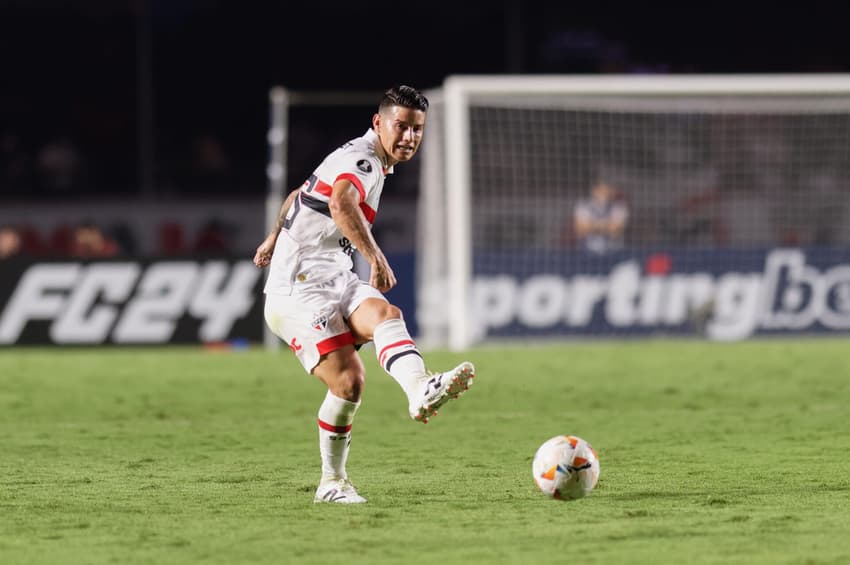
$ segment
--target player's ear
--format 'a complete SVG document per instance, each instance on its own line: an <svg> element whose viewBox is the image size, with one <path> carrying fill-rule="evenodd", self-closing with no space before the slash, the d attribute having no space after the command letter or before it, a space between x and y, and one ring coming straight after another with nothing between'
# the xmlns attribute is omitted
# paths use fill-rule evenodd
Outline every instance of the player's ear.
<svg viewBox="0 0 850 565"><path fill-rule="evenodd" d="M381 118L380 113L376 113L373 115L372 122L373 128L376 132L377 131L379 130Z"/></svg>

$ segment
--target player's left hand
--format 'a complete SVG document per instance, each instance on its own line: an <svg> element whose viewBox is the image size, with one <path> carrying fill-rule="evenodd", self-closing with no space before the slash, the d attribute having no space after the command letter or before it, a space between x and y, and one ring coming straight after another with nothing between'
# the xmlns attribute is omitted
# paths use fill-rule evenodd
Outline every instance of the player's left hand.
<svg viewBox="0 0 850 565"><path fill-rule="evenodd" d="M382 292L387 292L397 284L397 280L389 264L383 256L380 256L378 260L371 266L370 281L370 285Z"/></svg>

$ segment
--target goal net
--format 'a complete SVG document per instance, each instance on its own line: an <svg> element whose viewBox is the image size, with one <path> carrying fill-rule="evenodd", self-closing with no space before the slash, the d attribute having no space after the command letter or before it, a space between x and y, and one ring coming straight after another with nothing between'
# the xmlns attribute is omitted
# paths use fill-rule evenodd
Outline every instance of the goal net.
<svg viewBox="0 0 850 565"><path fill-rule="evenodd" d="M832 332L850 329L850 115L850 77L830 75L762 76L450 77L442 89L428 93L432 103L422 154L417 253L417 316L422 344L462 349L481 340L575 336L704 335L716 339L739 339L766 332ZM607 184L608 199L592 200L592 187ZM580 229L597 220L596 235L586 236Z"/></svg>

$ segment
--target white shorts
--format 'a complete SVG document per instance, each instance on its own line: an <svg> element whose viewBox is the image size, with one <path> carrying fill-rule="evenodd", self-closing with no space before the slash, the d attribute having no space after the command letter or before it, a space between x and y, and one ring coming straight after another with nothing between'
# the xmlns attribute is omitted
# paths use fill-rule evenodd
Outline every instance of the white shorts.
<svg viewBox="0 0 850 565"><path fill-rule="evenodd" d="M272 332L288 344L308 373L318 364L321 356L344 346L354 344L355 339L348 325L348 318L363 301L369 298L376 298L386 301L385 297L377 289L362 281L352 272L344 272L335 278L325 282L294 285L290 295L266 294L264 314L266 322Z"/></svg>

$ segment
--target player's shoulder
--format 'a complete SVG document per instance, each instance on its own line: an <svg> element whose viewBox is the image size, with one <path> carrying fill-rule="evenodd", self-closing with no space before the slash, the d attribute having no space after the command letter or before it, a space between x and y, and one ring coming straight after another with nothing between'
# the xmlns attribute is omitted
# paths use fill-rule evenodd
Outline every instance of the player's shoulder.
<svg viewBox="0 0 850 565"><path fill-rule="evenodd" d="M380 170L381 164L380 160L375 151L375 145L377 138L374 133L369 130L366 134L348 141L328 156L327 162L332 166L348 170L365 174L369 174Z"/></svg>
<svg viewBox="0 0 850 565"><path fill-rule="evenodd" d="M373 130L368 130L365 134L351 140L343 146L343 152L346 153L376 160L379 160L376 151L376 147L378 140L377 136Z"/></svg>

